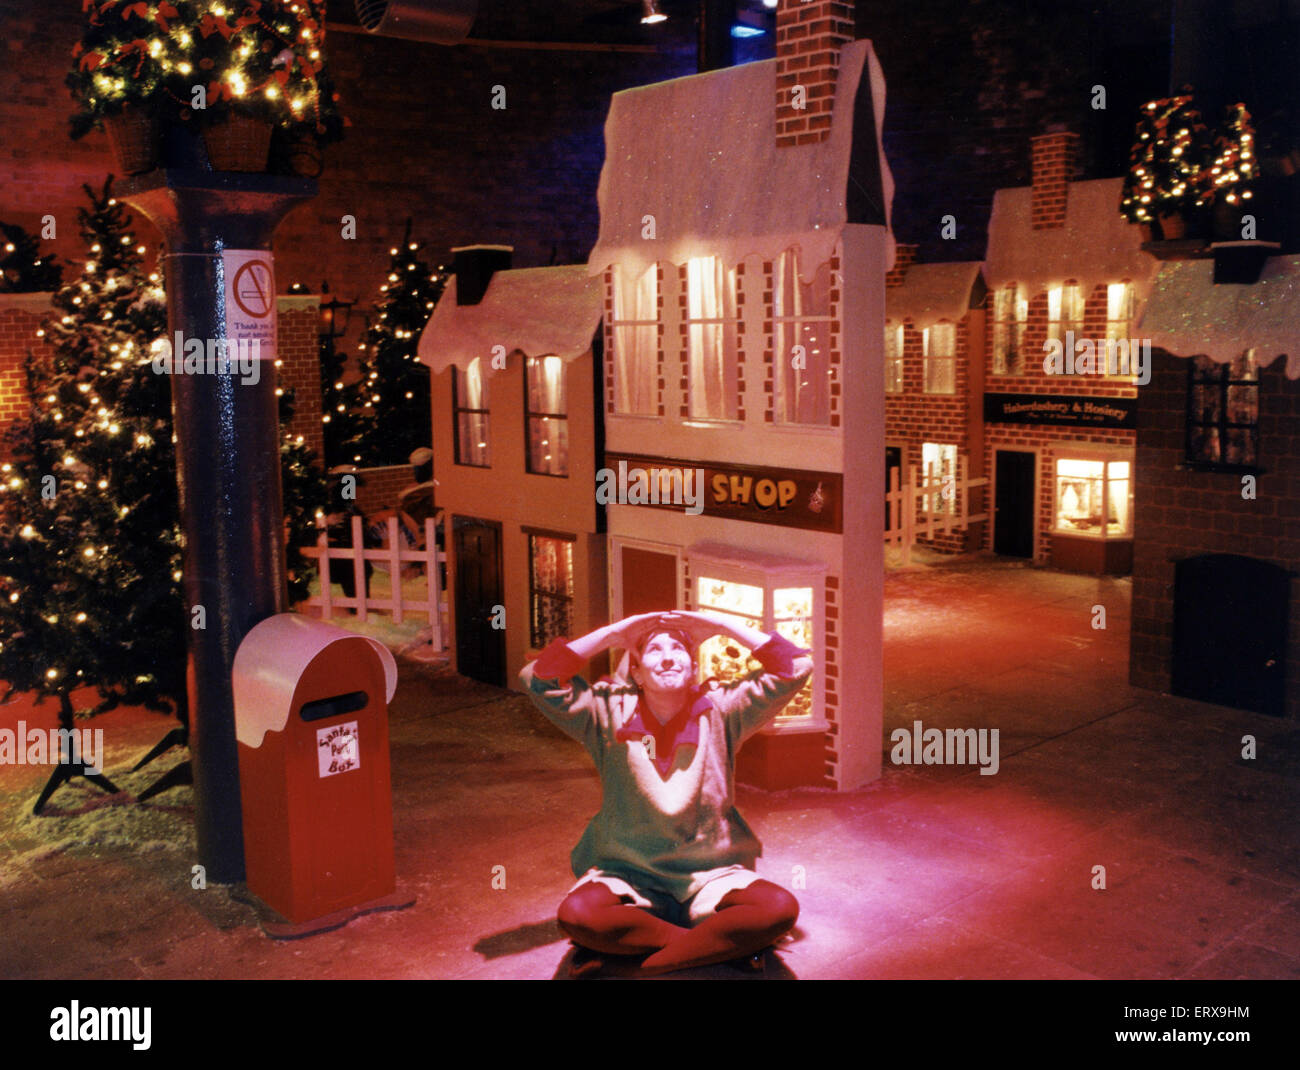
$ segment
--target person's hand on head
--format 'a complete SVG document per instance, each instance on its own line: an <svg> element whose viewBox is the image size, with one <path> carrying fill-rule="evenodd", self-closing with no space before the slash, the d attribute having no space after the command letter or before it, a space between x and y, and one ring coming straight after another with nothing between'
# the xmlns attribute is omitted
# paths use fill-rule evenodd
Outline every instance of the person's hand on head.
<svg viewBox="0 0 1300 1070"><path fill-rule="evenodd" d="M647 632L656 627L665 615L657 611L629 616L611 626L610 645L628 650L635 650L637 643Z"/></svg>
<svg viewBox="0 0 1300 1070"><path fill-rule="evenodd" d="M689 635L695 648L716 634L727 634L727 629L713 615L706 612L681 610L663 614L660 619L663 627L679 629Z"/></svg>

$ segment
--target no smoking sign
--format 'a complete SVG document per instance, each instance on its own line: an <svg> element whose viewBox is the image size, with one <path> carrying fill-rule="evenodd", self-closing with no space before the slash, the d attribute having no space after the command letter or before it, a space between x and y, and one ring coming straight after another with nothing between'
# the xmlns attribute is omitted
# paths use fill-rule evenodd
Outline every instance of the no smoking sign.
<svg viewBox="0 0 1300 1070"><path fill-rule="evenodd" d="M254 343L248 346L248 351L259 359L274 361L276 352L275 284L272 254L264 250L228 250L222 252L225 287L226 337L232 341Z"/></svg>

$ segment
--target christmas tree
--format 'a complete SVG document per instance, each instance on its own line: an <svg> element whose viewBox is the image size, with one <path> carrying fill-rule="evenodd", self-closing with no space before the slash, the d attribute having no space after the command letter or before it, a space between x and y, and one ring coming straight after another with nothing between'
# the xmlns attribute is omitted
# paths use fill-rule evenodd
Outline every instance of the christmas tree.
<svg viewBox="0 0 1300 1070"><path fill-rule="evenodd" d="M1121 196L1121 212L1132 223L1150 223L1157 218L1203 207L1206 203L1203 179L1210 153L1207 130L1192 102L1190 87L1185 87L1182 95L1146 103L1143 107L1129 161L1130 167Z"/></svg>
<svg viewBox="0 0 1300 1070"><path fill-rule="evenodd" d="M411 240L408 220L403 246L390 249L390 267L386 282L379 287L383 296L375 307L375 315L360 344L359 406L340 410L336 402L330 421L342 410L355 421L356 453L339 459L366 466L406 462L412 450L432 444L429 370L416 358L420 336L451 275L441 264L434 270L420 257L420 244Z"/></svg>
<svg viewBox="0 0 1300 1070"><path fill-rule="evenodd" d="M336 347L337 336L332 329L321 334L319 349L320 375L323 416L324 453L327 465L355 465L362 454L361 426L369 421L357 415L365 411L361 388L363 380L359 379L349 381L345 378L346 354ZM323 303L329 292L325 284L322 288Z"/></svg>
<svg viewBox="0 0 1300 1070"><path fill-rule="evenodd" d="M167 332L166 304L160 276L143 271L144 246L137 244L124 208L112 195L110 178L99 192L85 186L92 205L78 214L89 255L79 278L54 294L55 312L38 333L49 346L26 363L32 417L9 431L12 459L0 469L0 675L12 691L57 698L63 728L73 727L73 690L93 685L100 697L90 716L127 703L186 718L186 635L191 622L182 594L182 540L168 377L152 370L153 345ZM285 434L282 443L291 593L306 596L310 570L295 547L315 541L314 517L325 503L324 478L302 441ZM38 808L56 784L79 771L75 763L57 770Z"/></svg>
<svg viewBox="0 0 1300 1070"><path fill-rule="evenodd" d="M50 292L58 289L62 281L62 267L53 256L40 256L40 240L17 225L0 222L0 234L4 235L0 247L0 292L26 293L33 292Z"/></svg>
<svg viewBox="0 0 1300 1070"><path fill-rule="evenodd" d="M1253 195L1250 184L1258 173L1258 163L1255 154L1255 134L1250 114L1241 102L1227 108L1224 120L1216 133L1214 144L1214 154L1206 173L1204 182L1209 200L1221 196L1228 204L1237 205L1242 201L1251 199Z"/></svg>

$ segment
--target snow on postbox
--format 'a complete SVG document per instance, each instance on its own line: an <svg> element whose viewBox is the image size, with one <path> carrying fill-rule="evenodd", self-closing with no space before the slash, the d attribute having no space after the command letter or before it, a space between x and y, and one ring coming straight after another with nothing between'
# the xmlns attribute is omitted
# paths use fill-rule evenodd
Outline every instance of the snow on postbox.
<svg viewBox="0 0 1300 1070"><path fill-rule="evenodd" d="M391 652L374 640L298 614L286 613L267 618L250 630L239 647L233 664L233 691L241 791L247 888L295 925L363 905L395 892L395 876L387 705L396 687L397 669Z"/></svg>

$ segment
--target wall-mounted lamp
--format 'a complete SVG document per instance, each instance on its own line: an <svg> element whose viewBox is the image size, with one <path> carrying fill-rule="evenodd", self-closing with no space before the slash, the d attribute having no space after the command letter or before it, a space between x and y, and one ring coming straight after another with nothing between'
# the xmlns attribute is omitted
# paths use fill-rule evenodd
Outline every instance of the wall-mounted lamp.
<svg viewBox="0 0 1300 1070"><path fill-rule="evenodd" d="M411 39L446 45L458 44L467 38L477 13L477 0L355 0L356 13L361 26L368 31L379 35Z"/></svg>
<svg viewBox="0 0 1300 1070"><path fill-rule="evenodd" d="M659 11L657 5L656 0L643 0L643 14L640 20L642 24L653 24L666 21L667 16Z"/></svg>

